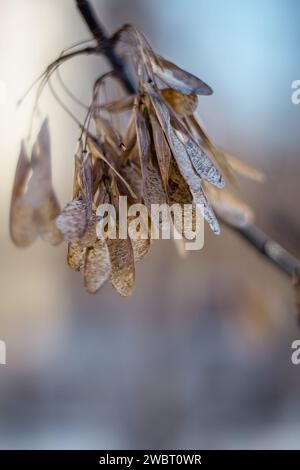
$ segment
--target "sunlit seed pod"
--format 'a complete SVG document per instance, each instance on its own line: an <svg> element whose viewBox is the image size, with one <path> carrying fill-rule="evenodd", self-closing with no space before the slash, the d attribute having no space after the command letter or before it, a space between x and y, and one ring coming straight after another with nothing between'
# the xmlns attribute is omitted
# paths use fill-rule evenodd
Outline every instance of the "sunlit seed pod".
<svg viewBox="0 0 300 470"><path fill-rule="evenodd" d="M198 104L198 98L196 94L192 92L193 93L187 94L181 93L181 92L171 88L166 88L161 90L161 93L163 97L167 102L174 110L178 115L180 117L185 117L190 115L195 112Z"/></svg>
<svg viewBox="0 0 300 470"><path fill-rule="evenodd" d="M80 271L83 267L84 263L86 248L85 248L81 246L77 243L69 243L68 245L67 262L70 268L76 271Z"/></svg>

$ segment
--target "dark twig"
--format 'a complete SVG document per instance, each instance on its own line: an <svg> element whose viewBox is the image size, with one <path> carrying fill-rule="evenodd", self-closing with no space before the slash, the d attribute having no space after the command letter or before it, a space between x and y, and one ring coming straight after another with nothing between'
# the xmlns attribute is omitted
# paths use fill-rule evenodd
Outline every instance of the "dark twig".
<svg viewBox="0 0 300 470"><path fill-rule="evenodd" d="M221 220L223 224L238 234L260 253L266 257L287 275L292 278L295 272L300 269L300 261L279 244L260 229L260 228L253 224L240 228L234 227L225 221Z"/></svg>
<svg viewBox="0 0 300 470"><path fill-rule="evenodd" d="M90 31L99 45L101 44L101 51L105 56L122 84L129 94L135 94L136 88L129 74L124 62L115 50L114 44L106 33L104 28L98 21L94 11L88 0L75 0L80 13L84 19Z"/></svg>
<svg viewBox="0 0 300 470"><path fill-rule="evenodd" d="M241 228L237 228L222 220L222 223L238 234L245 240L255 249L275 265L283 272L292 278L295 272L300 269L300 261L286 250L278 243L272 239L254 224ZM115 51L115 44L107 35L103 27L99 22L88 0L76 0L77 6L89 29L100 47L101 44L101 52L105 55L126 91L133 95L136 91L136 88L128 73L124 62Z"/></svg>

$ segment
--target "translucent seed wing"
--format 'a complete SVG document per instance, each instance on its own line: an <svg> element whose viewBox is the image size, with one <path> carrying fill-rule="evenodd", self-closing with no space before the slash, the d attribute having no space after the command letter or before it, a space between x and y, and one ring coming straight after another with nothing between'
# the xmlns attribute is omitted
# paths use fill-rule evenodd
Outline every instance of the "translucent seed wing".
<svg viewBox="0 0 300 470"><path fill-rule="evenodd" d="M96 241L94 246L87 249L86 252L84 265L83 272L84 279L84 283L86 290L90 293L96 293L109 278L111 271L111 265L108 248L105 240L101 239Z"/></svg>
<svg viewBox="0 0 300 470"><path fill-rule="evenodd" d="M82 247L79 243L72 242L74 243L68 243L68 245L67 262L70 268L76 271L80 271L83 267L84 265L86 248Z"/></svg>
<svg viewBox="0 0 300 470"><path fill-rule="evenodd" d="M139 261L143 259L148 253L151 245L150 240L150 238L144 239L140 238L142 239L133 239L131 240L134 256L135 261Z"/></svg>
<svg viewBox="0 0 300 470"><path fill-rule="evenodd" d="M56 218L60 212L60 207L52 185L51 154L50 136L49 132L48 121L46 118L43 123L37 137L37 139L33 147L31 159L32 175L28 184L28 189L25 195L27 203L35 209L34 214L34 222L38 232L43 239L54 245L59 244L63 238L55 223Z"/></svg>
<svg viewBox="0 0 300 470"><path fill-rule="evenodd" d="M75 242L79 241L84 234L86 230L88 221L87 216L87 208L85 202L79 197L73 200L67 204L60 214L56 219L56 224L58 228L62 233L65 241L71 242Z"/></svg>
<svg viewBox="0 0 300 470"><path fill-rule="evenodd" d="M135 107L136 115L136 129L139 152L143 178L143 197L148 210L151 212L151 204L161 204L166 203L166 197L158 167L157 168L155 158L152 157L151 152L151 145L150 134L144 117L137 106Z"/></svg>
<svg viewBox="0 0 300 470"><path fill-rule="evenodd" d="M236 186L237 184L235 173L232 167L226 157L224 153L218 149L216 147L211 141L194 115L190 115L188 118L188 122L190 123L194 130L203 147L212 154L219 166L222 172L227 178L230 183Z"/></svg>
<svg viewBox="0 0 300 470"><path fill-rule="evenodd" d="M110 121L98 115L99 116L95 116L95 120L97 133L97 137L108 143L117 151L122 147L123 143L122 137L121 136L118 131L114 128Z"/></svg>
<svg viewBox="0 0 300 470"><path fill-rule="evenodd" d="M170 165L171 159L172 157L170 149L165 137L164 133L155 116L150 112L150 118L155 149L156 154L159 167L162 179L163 184L166 191L168 185Z"/></svg>
<svg viewBox="0 0 300 470"><path fill-rule="evenodd" d="M134 96L127 96L117 100L102 104L101 104L100 108L105 110L111 113L119 113L130 110L133 106L134 102Z"/></svg>
<svg viewBox="0 0 300 470"><path fill-rule="evenodd" d="M173 63L156 54L154 57L152 54L151 66L152 64L153 71L168 87L173 88L183 93L189 93L193 92L200 95L210 95L213 93L212 89L208 85L198 78L192 74L182 69Z"/></svg>
<svg viewBox="0 0 300 470"><path fill-rule="evenodd" d="M128 296L132 294L134 288L135 278L135 270L133 249L129 238L125 239L107 239L107 245L109 250L111 265L111 282L112 284L121 296Z"/></svg>
<svg viewBox="0 0 300 470"><path fill-rule="evenodd" d="M236 196L232 193L226 190L220 191L212 187L208 188L208 191L212 204L216 212L220 217L233 226L241 228L246 226L253 222L254 218L253 212L249 206L242 201Z"/></svg>
<svg viewBox="0 0 300 470"><path fill-rule="evenodd" d="M195 140L187 129L177 117L174 112L170 109L170 117L172 126L178 137L184 145L187 153L198 175L202 177L208 182L219 188L223 188L225 185L225 181L221 173L211 158L206 152Z"/></svg>
<svg viewBox="0 0 300 470"><path fill-rule="evenodd" d="M145 119L137 104L134 109L135 115L135 120L137 140L140 159L140 164L142 171L143 177L146 178L147 172L148 163L150 156L150 136L149 131L147 127Z"/></svg>
<svg viewBox="0 0 300 470"><path fill-rule="evenodd" d="M80 179L82 192L81 196L86 206L87 212L87 218L89 219L91 215L92 210L93 196L93 182L92 167L92 163L91 154L88 154L81 167L79 175Z"/></svg>
<svg viewBox="0 0 300 470"><path fill-rule="evenodd" d="M31 167L25 148L24 143L22 142L14 180L12 194L10 210L10 233L12 241L18 246L24 247L30 245L37 238L37 232L33 221L34 209L28 205L24 197L24 193L31 168Z"/></svg>
<svg viewBox="0 0 300 470"><path fill-rule="evenodd" d="M263 182L265 179L265 175L260 171L247 164L227 153L224 153L225 158L230 166L232 167L235 172L247 178L254 180L258 182Z"/></svg>
<svg viewBox="0 0 300 470"><path fill-rule="evenodd" d="M130 186L127 182L122 176L107 159L103 154L99 146L95 140L89 137L88 138L87 140L88 146L92 154L95 158L99 158L104 161L115 174L119 178L120 178L130 193L133 198L135 199L137 198L134 192Z"/></svg>
<svg viewBox="0 0 300 470"><path fill-rule="evenodd" d="M185 94L171 88L163 88L160 92L163 97L176 113L181 118L192 115L195 111L197 107L198 103L198 98L195 93Z"/></svg>
<svg viewBox="0 0 300 470"><path fill-rule="evenodd" d="M89 219L88 222L86 230L83 236L78 242L78 244L82 247L86 248L93 247L95 244L97 240L96 225L97 227L97 218L95 213L93 213Z"/></svg>
<svg viewBox="0 0 300 470"><path fill-rule="evenodd" d="M160 100L158 96L150 91L149 95L154 108L156 111L157 117L164 131L179 169L180 172L187 183L193 196L194 202L199 205L199 208L202 214L209 224L215 234L219 234L220 230L218 222L208 202L202 187L201 179L195 172L184 145L182 141L178 137L176 133L171 125L169 112L167 106Z"/></svg>
<svg viewBox="0 0 300 470"><path fill-rule="evenodd" d="M38 231L42 239L43 239L52 245L57 245L62 242L63 238L62 234L58 228L55 222L56 217L60 214L60 207L55 195L53 191L53 193L49 195L47 199L35 212L35 221L38 228Z"/></svg>
<svg viewBox="0 0 300 470"><path fill-rule="evenodd" d="M28 188L25 196L29 205L34 208L39 208L48 198L52 196L54 192L52 187L51 174L51 155L50 140L48 124L47 118L43 123L39 132L35 143L32 150L31 159L32 174L28 184Z"/></svg>
<svg viewBox="0 0 300 470"><path fill-rule="evenodd" d="M164 132L180 171L182 175L190 187L195 191L199 190L201 186L201 180L198 175L196 175L183 144L176 134L172 126L171 126L169 110L156 93L155 94L150 86L149 93L150 99L156 113L159 122Z"/></svg>

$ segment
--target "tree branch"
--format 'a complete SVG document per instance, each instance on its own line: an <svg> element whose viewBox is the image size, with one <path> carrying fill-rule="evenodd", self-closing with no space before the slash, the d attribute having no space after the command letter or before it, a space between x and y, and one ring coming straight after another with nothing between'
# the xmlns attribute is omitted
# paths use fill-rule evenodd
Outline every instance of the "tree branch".
<svg viewBox="0 0 300 470"><path fill-rule="evenodd" d="M133 94L137 91L133 81L130 76L124 62L115 50L114 44L113 44L102 25L98 21L94 11L88 0L76 0L77 8L85 21L90 31L99 45L101 45L101 51L105 56L112 67L124 88L129 94Z"/></svg>
<svg viewBox="0 0 300 470"><path fill-rule="evenodd" d="M300 260L293 256L278 243L271 238L258 227L253 224L242 228L238 228L231 225L228 222L221 220L226 226L239 235L261 254L291 278L293 278L294 274L300 270ZM115 47L109 36L106 34L105 30L98 20L94 11L88 0L76 0L77 6L90 31L100 46L101 44L101 51L106 57L120 81L128 93L133 94L136 92L136 87L128 72L124 62L116 52Z"/></svg>
<svg viewBox="0 0 300 470"><path fill-rule="evenodd" d="M223 224L235 232L239 235L261 254L274 264L283 272L291 278L300 268L300 261L274 240L264 232L257 226L253 224L240 228L234 227L224 220L220 218Z"/></svg>

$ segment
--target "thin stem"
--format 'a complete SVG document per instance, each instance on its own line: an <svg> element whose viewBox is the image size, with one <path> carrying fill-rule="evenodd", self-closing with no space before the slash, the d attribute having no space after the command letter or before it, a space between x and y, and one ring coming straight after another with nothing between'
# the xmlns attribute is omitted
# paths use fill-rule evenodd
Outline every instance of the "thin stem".
<svg viewBox="0 0 300 470"><path fill-rule="evenodd" d="M102 48L102 52L108 60L123 86L129 94L133 94L136 92L136 88L123 61L116 51L114 45L106 33L105 30L98 20L93 9L88 0L75 0L79 11L82 16L95 39Z"/></svg>
<svg viewBox="0 0 300 470"><path fill-rule="evenodd" d="M277 242L264 232L256 225L252 224L242 228L238 228L221 219L222 223L242 237L246 241L261 254L280 269L291 278L293 277L294 273L300 269L300 260L290 253Z"/></svg>
<svg viewBox="0 0 300 470"><path fill-rule="evenodd" d="M60 55L55 61L51 63L41 75L35 79L35 80L24 94L18 101L17 103L17 107L19 107L27 96L38 82L42 80L51 74L61 63L74 57L78 55L84 54L84 55L98 52L98 49L93 47L86 47L88 48L81 49L64 55Z"/></svg>

